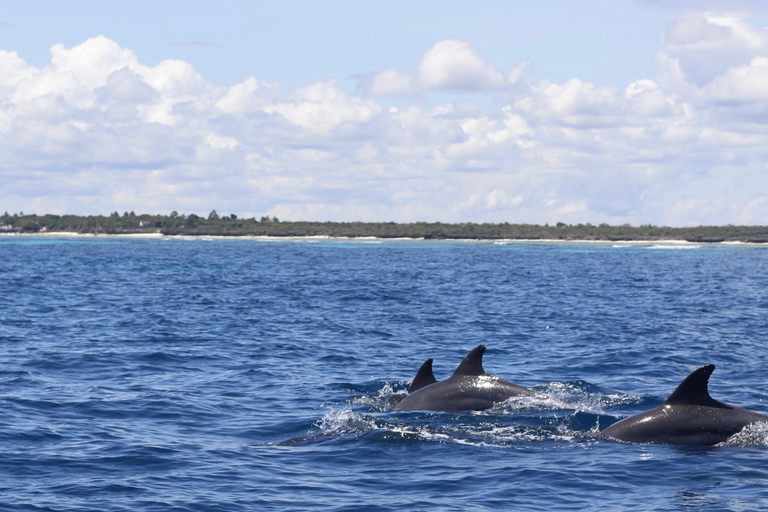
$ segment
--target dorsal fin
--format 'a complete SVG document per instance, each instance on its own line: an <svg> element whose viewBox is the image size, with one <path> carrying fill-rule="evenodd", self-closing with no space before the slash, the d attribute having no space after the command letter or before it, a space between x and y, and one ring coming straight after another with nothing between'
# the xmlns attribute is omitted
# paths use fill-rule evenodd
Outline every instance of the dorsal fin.
<svg viewBox="0 0 768 512"><path fill-rule="evenodd" d="M458 376L463 375L467 376L486 375L482 365L482 358L487 346L479 345L471 351L463 360L454 372L453 376Z"/></svg>
<svg viewBox="0 0 768 512"><path fill-rule="evenodd" d="M428 359L422 364L413 380L408 392L412 393L417 390L437 382L436 378L434 376L432 368L433 359Z"/></svg>
<svg viewBox="0 0 768 512"><path fill-rule="evenodd" d="M664 403L664 405L701 405L718 406L722 404L712 399L708 392L708 381L716 366L711 364L699 368L688 375Z"/></svg>

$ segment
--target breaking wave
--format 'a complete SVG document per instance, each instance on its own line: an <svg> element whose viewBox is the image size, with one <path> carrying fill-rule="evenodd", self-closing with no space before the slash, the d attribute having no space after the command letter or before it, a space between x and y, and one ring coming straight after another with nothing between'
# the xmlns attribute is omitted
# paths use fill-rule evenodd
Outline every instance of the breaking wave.
<svg viewBox="0 0 768 512"><path fill-rule="evenodd" d="M645 248L647 249L654 250L694 250L699 249L703 246L699 245L687 245L683 244L677 245L656 244Z"/></svg>

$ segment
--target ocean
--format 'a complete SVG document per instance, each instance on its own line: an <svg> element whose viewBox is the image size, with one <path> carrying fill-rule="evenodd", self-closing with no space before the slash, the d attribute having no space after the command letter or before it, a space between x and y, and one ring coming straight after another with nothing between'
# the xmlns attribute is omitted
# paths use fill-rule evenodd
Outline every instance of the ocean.
<svg viewBox="0 0 768 512"><path fill-rule="evenodd" d="M756 510L768 508L768 426L756 424L717 447L630 445L599 438L594 433L622 418L660 405L686 375L703 364L716 364L709 391L715 399L768 415L768 247L731 245L333 240L0 236L0 511L318 511ZM424 359L433 358L436 378L448 378L464 356L478 344L485 344L484 370L540 392L536 398L513 399L485 412L401 412L393 409Z"/></svg>

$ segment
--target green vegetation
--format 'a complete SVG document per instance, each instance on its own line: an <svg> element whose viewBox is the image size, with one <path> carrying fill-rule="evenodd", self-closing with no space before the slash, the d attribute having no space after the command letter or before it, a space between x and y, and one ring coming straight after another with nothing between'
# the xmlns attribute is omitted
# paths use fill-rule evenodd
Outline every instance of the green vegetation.
<svg viewBox="0 0 768 512"><path fill-rule="evenodd" d="M522 240L527 239L631 241L681 240L696 242L714 242L733 241L768 243L768 226L705 226L685 228L662 227L647 225L636 227L628 225L619 226L583 224L571 225L559 223L553 226L544 225L500 223L467 223L453 224L420 222L412 223L316 222L287 222L265 216L260 219L240 219L235 215L219 215L214 209L206 218L192 214L186 215L173 212L169 215L155 215L115 212L108 216L43 215L5 214L0 217L0 233L75 232L85 234L127 234L160 233L164 235L207 236L272 236L277 237L298 236L361 237L393 238Z"/></svg>

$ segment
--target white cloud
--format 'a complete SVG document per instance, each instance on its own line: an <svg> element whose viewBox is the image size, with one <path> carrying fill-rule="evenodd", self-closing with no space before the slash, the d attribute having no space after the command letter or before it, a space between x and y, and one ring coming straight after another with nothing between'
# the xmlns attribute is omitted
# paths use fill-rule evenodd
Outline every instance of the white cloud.
<svg viewBox="0 0 768 512"><path fill-rule="evenodd" d="M527 113L547 122L564 126L583 128L598 128L610 126L631 126L648 124L651 119L670 116L676 107L673 99L665 95L657 83L648 79L638 80L628 85L624 90L610 86L599 86L573 78L561 84L545 82L530 88L528 95L519 97L515 104L518 111Z"/></svg>
<svg viewBox="0 0 768 512"><path fill-rule="evenodd" d="M720 101L742 103L760 102L768 100L768 57L754 57L748 65L729 69L728 71L712 80L703 90L706 97L715 101Z"/></svg>
<svg viewBox="0 0 768 512"><path fill-rule="evenodd" d="M143 65L132 51L100 35L70 49L55 45L50 64L37 69L12 52L0 51L0 201L5 209L59 213L106 213L116 210L222 212L315 220L473 221L710 224L764 222L768 184L768 126L764 114L768 101L768 56L761 31L734 17L685 14L665 34L665 46L658 56L659 74L626 84L600 85L576 77L560 82L529 82L526 60L504 75L467 43L455 40L440 41L424 54L415 73L390 69L363 78L359 88L365 95L349 93L331 79L292 89L252 77L226 88L209 83L186 62L170 59L153 66ZM396 106L379 100L397 95Z"/></svg>
<svg viewBox="0 0 768 512"><path fill-rule="evenodd" d="M216 103L216 107L221 111L228 114L241 115L258 111L268 104L274 96L275 91L280 89L279 84L270 84L258 80L251 76L243 82L232 86Z"/></svg>
<svg viewBox="0 0 768 512"><path fill-rule="evenodd" d="M428 89L456 89L479 90L491 90L504 88L507 83L502 73L484 60L469 43L457 40L446 40L438 43L425 53L419 65L419 80L422 86Z"/></svg>
<svg viewBox="0 0 768 512"><path fill-rule="evenodd" d="M521 61L518 65L511 69L508 75L508 80L510 84L515 84L521 81L529 71L532 64L530 60L526 59Z"/></svg>
<svg viewBox="0 0 768 512"><path fill-rule="evenodd" d="M737 221L739 224L752 224L765 225L765 219L768 218L768 196L762 196L748 202L748 203L741 213Z"/></svg>
<svg viewBox="0 0 768 512"><path fill-rule="evenodd" d="M665 46L662 59L669 60L687 83L700 87L705 85L732 68L746 65L756 56L766 55L768 48L768 31L751 25L734 15L719 15L691 11L682 15L667 27L663 35Z"/></svg>
<svg viewBox="0 0 768 512"><path fill-rule="evenodd" d="M539 115L554 119L559 119L568 124L578 125L611 120L612 114L618 106L618 96L615 88L607 87L599 87L575 77L561 84L545 83L533 89L537 96L535 102Z"/></svg>
<svg viewBox="0 0 768 512"><path fill-rule="evenodd" d="M484 197L486 207L491 210L513 208L519 206L523 201L523 197L520 195L510 196L506 191L495 188Z"/></svg>
<svg viewBox="0 0 768 512"><path fill-rule="evenodd" d="M32 66L28 66L24 60L15 52L11 52L0 50L0 94L6 95L16 87L23 81L32 79L37 72Z"/></svg>
<svg viewBox="0 0 768 512"><path fill-rule="evenodd" d="M412 96L423 92L440 90L457 91L497 91L506 89L522 80L532 63L526 59L510 70L507 77L491 64L485 61L468 42L457 40L445 40L437 43L426 52L421 59L416 73L392 69L388 69L364 76L359 83L358 88L361 92L370 96Z"/></svg>
<svg viewBox="0 0 768 512"><path fill-rule="evenodd" d="M416 79L411 73L391 69L387 69L364 78L361 83L359 88L367 94L371 96L407 96L416 94L420 91L416 83Z"/></svg>
<svg viewBox="0 0 768 512"><path fill-rule="evenodd" d="M230 137L226 137L216 134L209 134L205 139L205 143L209 146L214 149L232 149L236 148L239 144L237 139Z"/></svg>
<svg viewBox="0 0 768 512"><path fill-rule="evenodd" d="M624 95L628 111L636 115L646 117L651 116L653 117L669 115L674 106L674 102L666 96L657 83L652 80L646 79L642 79L632 83L624 90Z"/></svg>
<svg viewBox="0 0 768 512"><path fill-rule="evenodd" d="M92 89L104 85L108 76L113 72L123 68L138 67L136 56L131 50L122 48L116 43L103 36L98 36L68 50L60 43L51 48L52 66L58 73L65 74L72 73L78 82Z"/></svg>
<svg viewBox="0 0 768 512"><path fill-rule="evenodd" d="M371 120L381 111L381 107L375 102L349 96L340 90L334 81L314 83L299 89L293 94L291 100L266 106L262 109L268 113L278 113L284 117L293 124L301 127L314 134L326 134L343 123L363 123Z"/></svg>
<svg viewBox="0 0 768 512"><path fill-rule="evenodd" d="M95 89L98 99L103 103L126 104L139 105L156 101L159 97L159 93L136 73L126 66L113 72L108 75L105 82L102 86Z"/></svg>

